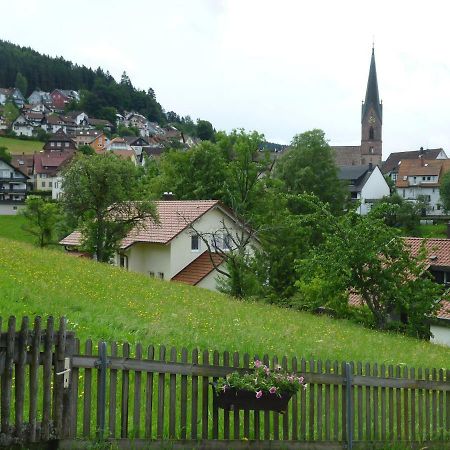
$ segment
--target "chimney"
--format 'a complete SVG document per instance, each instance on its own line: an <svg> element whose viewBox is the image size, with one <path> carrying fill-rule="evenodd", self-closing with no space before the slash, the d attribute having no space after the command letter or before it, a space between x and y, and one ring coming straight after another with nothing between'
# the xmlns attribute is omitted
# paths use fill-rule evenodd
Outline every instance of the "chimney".
<svg viewBox="0 0 450 450"><path fill-rule="evenodd" d="M373 165L371 161L368 166L370 172L372 172L373 168Z"/></svg>
<svg viewBox="0 0 450 450"><path fill-rule="evenodd" d="M424 154L424 150L423 147L420 147L419 153L419 157L420 157Z"/></svg>
<svg viewBox="0 0 450 450"><path fill-rule="evenodd" d="M172 192L166 192L168 191L164 192L162 196L162 200L168 201L173 200L176 198Z"/></svg>

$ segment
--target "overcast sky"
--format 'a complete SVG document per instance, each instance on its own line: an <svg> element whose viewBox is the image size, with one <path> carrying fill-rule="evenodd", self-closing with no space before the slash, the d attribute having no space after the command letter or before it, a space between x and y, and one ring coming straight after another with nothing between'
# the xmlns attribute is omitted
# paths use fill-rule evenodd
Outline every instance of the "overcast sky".
<svg viewBox="0 0 450 450"><path fill-rule="evenodd" d="M53 0L0 1L6 14L0 29L0 38L52 55L60 55L77 63L108 70L118 79L125 69L136 87L145 89L152 87L165 110L210 120L217 129L230 130L241 127L262 132L269 141L289 143L294 134L314 128L322 128L331 144L357 144L360 140L360 114L367 81L372 43L374 38L380 96L384 104L383 158L393 151L443 147L450 155L450 28L448 24L450 9L446 1L374 1L216 0L79 0L67 3Z"/></svg>

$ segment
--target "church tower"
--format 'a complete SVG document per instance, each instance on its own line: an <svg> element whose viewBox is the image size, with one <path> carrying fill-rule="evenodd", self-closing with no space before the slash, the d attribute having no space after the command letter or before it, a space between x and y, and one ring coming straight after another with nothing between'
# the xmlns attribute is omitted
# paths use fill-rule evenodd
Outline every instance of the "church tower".
<svg viewBox="0 0 450 450"><path fill-rule="evenodd" d="M361 124L361 164L366 164L381 165L382 159L382 104L379 99L379 95L375 60L374 51L374 47L372 50L370 68L365 99L362 105Z"/></svg>

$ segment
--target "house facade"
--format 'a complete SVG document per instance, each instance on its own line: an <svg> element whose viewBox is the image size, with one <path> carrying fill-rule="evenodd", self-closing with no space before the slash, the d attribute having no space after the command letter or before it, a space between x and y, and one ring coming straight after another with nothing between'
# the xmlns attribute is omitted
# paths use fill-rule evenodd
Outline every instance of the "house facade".
<svg viewBox="0 0 450 450"><path fill-rule="evenodd" d="M367 214L371 209L373 204L384 197L390 195L390 189L378 166L369 165L358 165L344 166L340 167L338 175L339 179L345 183L350 193L352 201L359 202L357 212L362 215Z"/></svg>
<svg viewBox="0 0 450 450"><path fill-rule="evenodd" d="M216 200L182 201L169 201L156 201L159 223L149 220L130 232L122 242L120 251L115 255L113 263L128 270L145 274L152 277L184 283L209 289L216 290L218 274L214 267L223 265L223 258L217 249L225 251L232 246L230 236L242 230L240 223L233 213ZM81 234L75 231L59 243L69 249L77 249L81 246L82 238ZM209 249L205 240L210 244Z"/></svg>
<svg viewBox="0 0 450 450"><path fill-rule="evenodd" d="M28 190L28 183L29 177L24 173L6 161L0 160L0 215L15 215L24 204Z"/></svg>

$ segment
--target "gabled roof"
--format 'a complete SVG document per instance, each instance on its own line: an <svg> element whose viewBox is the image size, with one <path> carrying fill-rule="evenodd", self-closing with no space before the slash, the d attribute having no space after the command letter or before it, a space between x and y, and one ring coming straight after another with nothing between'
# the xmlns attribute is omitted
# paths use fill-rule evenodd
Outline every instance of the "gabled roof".
<svg viewBox="0 0 450 450"><path fill-rule="evenodd" d="M337 166L346 166L354 164L360 164L361 160L361 146L331 146L334 153L335 162Z"/></svg>
<svg viewBox="0 0 450 450"><path fill-rule="evenodd" d="M350 190L360 192L366 182L372 173L374 169L371 165L353 165L351 166L345 166L339 167L338 178L343 181L348 181L350 186Z"/></svg>
<svg viewBox="0 0 450 450"><path fill-rule="evenodd" d="M219 266L224 260L223 256L216 253L206 251L198 257L174 276L171 280L191 285L196 285L215 269L215 266Z"/></svg>
<svg viewBox="0 0 450 450"><path fill-rule="evenodd" d="M126 248L138 242L167 244L181 232L207 212L213 208L220 205L219 200L188 200L184 201L159 201L155 202L159 220L159 223L155 223L152 219L148 219L130 232L126 238L122 240L121 248ZM59 242L66 246L79 246L83 240L80 232L75 231Z"/></svg>
<svg viewBox="0 0 450 450"><path fill-rule="evenodd" d="M410 249L412 255L417 256L423 245L426 250L426 254L428 258L429 267L434 268L450 268L450 239L440 238L430 238L428 239L412 237L405 237L405 245Z"/></svg>
<svg viewBox="0 0 450 450"><path fill-rule="evenodd" d="M46 151L35 154L34 165L34 170L36 174L44 173L51 176L55 176L62 166L67 162L74 156L74 152L69 150L70 151L64 151L52 152Z"/></svg>
<svg viewBox="0 0 450 450"><path fill-rule="evenodd" d="M139 136L125 136L124 138L127 143L131 146L138 140L140 140L144 141L145 144L143 145L148 145L149 142L145 139Z"/></svg>
<svg viewBox="0 0 450 450"><path fill-rule="evenodd" d="M0 161L7 165L16 172L20 173L25 179L29 179L30 177L26 174L23 172L21 168L17 168L13 163L11 160L11 163L10 163L0 158Z"/></svg>
<svg viewBox="0 0 450 450"><path fill-rule="evenodd" d="M383 164L382 169L383 174L390 172L398 167L400 161L418 159L420 156L428 160L432 160L436 159L443 150L441 147L436 149L425 149L414 151L395 152L390 154L387 159Z"/></svg>
<svg viewBox="0 0 450 450"><path fill-rule="evenodd" d="M420 159L406 160L402 161L399 166L396 184L397 188L407 187L410 185L408 177L421 176L436 176L438 177L450 169L450 160L425 160L421 158ZM422 186L434 187L430 183L424 184ZM438 183L434 184L438 186Z"/></svg>

